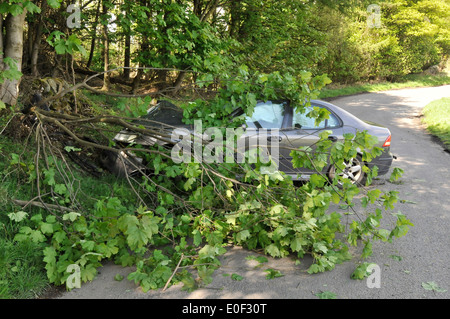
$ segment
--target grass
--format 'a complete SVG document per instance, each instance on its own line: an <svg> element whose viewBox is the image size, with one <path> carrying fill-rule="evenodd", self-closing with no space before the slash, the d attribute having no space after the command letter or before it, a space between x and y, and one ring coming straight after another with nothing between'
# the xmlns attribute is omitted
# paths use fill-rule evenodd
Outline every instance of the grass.
<svg viewBox="0 0 450 319"><path fill-rule="evenodd" d="M320 97L322 99L355 94L361 93L382 91L396 89L420 87L426 87L450 84L450 75L448 72L437 75L411 74L407 75L395 82L390 82L366 83L347 85L339 85L331 84L323 89L321 92Z"/></svg>
<svg viewBox="0 0 450 319"><path fill-rule="evenodd" d="M439 138L443 143L445 148L450 151L450 97L436 100L428 104L423 110L423 116L422 122L426 125L429 132Z"/></svg>
<svg viewBox="0 0 450 319"><path fill-rule="evenodd" d="M46 274L44 270L44 264L42 260L42 256L37 252L41 251L31 242L26 242L18 243L14 242L10 239L0 237L0 299L30 299L39 297L44 293L49 286Z"/></svg>

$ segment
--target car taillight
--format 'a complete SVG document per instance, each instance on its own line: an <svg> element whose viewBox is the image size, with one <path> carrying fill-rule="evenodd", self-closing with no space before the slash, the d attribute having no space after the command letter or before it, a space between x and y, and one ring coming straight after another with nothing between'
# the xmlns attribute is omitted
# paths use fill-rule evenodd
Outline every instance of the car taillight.
<svg viewBox="0 0 450 319"><path fill-rule="evenodd" d="M389 135L387 139L385 141L383 145L383 147L389 147L391 144L391 135Z"/></svg>

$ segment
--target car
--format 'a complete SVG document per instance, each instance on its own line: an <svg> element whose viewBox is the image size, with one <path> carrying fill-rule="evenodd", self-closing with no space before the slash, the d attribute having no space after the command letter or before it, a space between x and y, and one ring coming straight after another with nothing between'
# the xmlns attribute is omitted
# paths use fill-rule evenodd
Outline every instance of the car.
<svg viewBox="0 0 450 319"><path fill-rule="evenodd" d="M316 171L304 168L294 168L292 164L291 150L314 145L320 139L319 134L325 130L331 131L328 138L334 142L345 140L343 135L349 133L356 135L356 131L366 131L371 135L377 137L378 142L375 146L379 147L384 151L369 163L363 163L362 158L362 152L347 162L344 169L339 170L330 162L322 171L332 179L337 174L348 180L352 183L360 185L364 182L366 175L362 168L365 164L370 168L377 166L379 176L387 174L395 157L390 151L391 133L389 129L381 125L362 120L332 103L319 100L311 100L305 111L301 112L292 107L288 101L258 101L251 116L245 115L242 109L235 109L230 116L245 116L245 123L241 137L249 140L253 138L268 139L268 149L272 151L274 144L279 148L277 165L278 169L294 180L307 180ZM137 133L128 129L121 130L113 140L122 147L131 144L138 144L144 146L150 146L156 143L170 148L181 141L180 137L186 136L195 131L195 127L183 123L183 110L168 101L160 101L148 111L146 115L134 121L134 124L154 128L166 133L166 139L162 139ZM329 111L329 117L317 124L314 119L306 116L314 108L325 109ZM112 166L116 172L137 172L139 164L144 167L142 160L133 158L134 164L126 168L117 164L117 159ZM128 154L132 159L133 155Z"/></svg>

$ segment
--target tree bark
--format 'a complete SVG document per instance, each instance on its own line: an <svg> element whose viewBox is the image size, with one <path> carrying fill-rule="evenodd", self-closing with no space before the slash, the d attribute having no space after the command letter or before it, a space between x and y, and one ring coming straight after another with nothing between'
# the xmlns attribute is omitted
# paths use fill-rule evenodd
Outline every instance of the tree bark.
<svg viewBox="0 0 450 319"><path fill-rule="evenodd" d="M46 0L42 0L40 19L38 23L37 27L35 31L34 41L33 43L31 55L31 71L33 76L38 76L39 74L37 66L41 41L42 30L43 26L43 18L45 14L47 7L47 2Z"/></svg>
<svg viewBox="0 0 450 319"><path fill-rule="evenodd" d="M96 12L95 20L93 26L93 30L92 37L91 41L90 52L87 64L86 65L87 68L90 68L92 61L94 53L96 40L96 31L97 29L99 16L100 8L101 1L98 1L98 4Z"/></svg>
<svg viewBox="0 0 450 319"><path fill-rule="evenodd" d="M102 23L102 30L104 49L104 72L105 70L104 77L104 83L102 89L108 91L110 88L110 75L108 71L110 62L109 55L110 55L109 48L108 24L105 20L104 20ZM102 5L102 13L105 17L107 15L108 11L105 1L106 0L103 0Z"/></svg>
<svg viewBox="0 0 450 319"><path fill-rule="evenodd" d="M0 72L2 71L3 61L3 16L4 15L0 14Z"/></svg>
<svg viewBox="0 0 450 319"><path fill-rule="evenodd" d="M124 60L124 67L123 76L125 80L129 80L130 78L131 55L131 29L127 24L123 29L125 36ZM125 18L128 22L129 17L129 13L130 7L128 4L128 7L126 11ZM126 1L124 1L124 4L126 4Z"/></svg>
<svg viewBox="0 0 450 319"><path fill-rule="evenodd" d="M26 13L26 9L24 9L22 13L16 16L8 15L2 23L5 27L5 37L3 45L3 50L4 58L10 58L14 60L17 67L18 71L22 70L23 40L23 31ZM20 80L10 79L6 79L0 86L0 100L9 105L16 105L19 92L19 86ZM7 69L3 62L0 66L0 70Z"/></svg>
<svg viewBox="0 0 450 319"><path fill-rule="evenodd" d="M130 34L126 34L125 36L125 40L124 59L124 71L123 75L125 80L129 80L130 76L130 71L131 51L131 38Z"/></svg>

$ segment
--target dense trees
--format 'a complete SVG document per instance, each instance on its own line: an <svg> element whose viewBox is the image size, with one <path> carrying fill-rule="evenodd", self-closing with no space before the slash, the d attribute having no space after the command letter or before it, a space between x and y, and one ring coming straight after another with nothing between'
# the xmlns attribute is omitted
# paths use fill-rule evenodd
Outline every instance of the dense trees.
<svg viewBox="0 0 450 319"><path fill-rule="evenodd" d="M158 89L179 86L186 77L186 70L217 72L230 69L233 63L246 64L251 70L264 72L287 70L295 72L307 70L315 74L327 73L335 82L350 82L377 79L391 79L413 72L418 72L447 58L450 48L449 22L450 18L450 4L444 0L391 0L379 2L377 10L370 9L371 1L347 1L337 4L333 1L318 1L194 0L186 1L164 0L141 0L133 2L121 0L81 0L78 4L80 11L67 10L73 1L51 0L8 0L0 3L0 26L2 33L0 40L0 66L3 71L13 68L31 75L70 77L72 63L75 70L94 71L105 71L121 67L120 72L105 72L103 89L109 89L109 81L120 75L122 82L130 85L130 90L135 92L144 82ZM18 76L8 80L2 75L1 100L8 104L16 104ZM130 66L161 68L152 72L129 70ZM79 11L80 25L75 27L69 23ZM368 19L376 19L377 24L369 24Z"/></svg>

